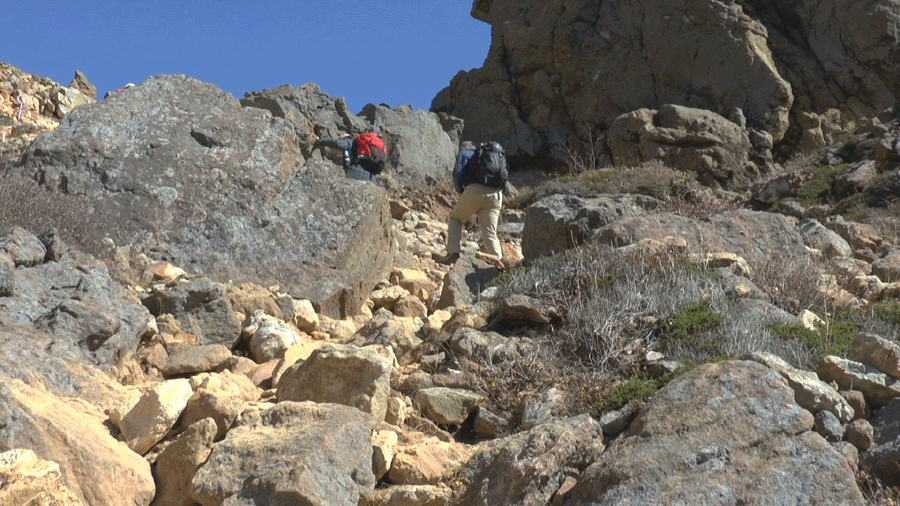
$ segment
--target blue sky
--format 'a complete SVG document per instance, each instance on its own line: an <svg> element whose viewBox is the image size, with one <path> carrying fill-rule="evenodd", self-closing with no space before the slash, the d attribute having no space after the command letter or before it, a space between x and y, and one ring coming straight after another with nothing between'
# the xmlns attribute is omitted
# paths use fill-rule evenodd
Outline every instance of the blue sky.
<svg viewBox="0 0 900 506"><path fill-rule="evenodd" d="M159 74L184 74L215 85L239 98L246 92L288 84L296 86L312 81L330 95L345 97L351 110L357 113L366 103L407 104L427 110L434 96L445 87L458 71L481 67L490 46L490 25L470 17L471 0L16 0L3 3L3 35L0 39L0 60L31 73L67 85L79 68L97 88L100 99L109 90Z"/></svg>

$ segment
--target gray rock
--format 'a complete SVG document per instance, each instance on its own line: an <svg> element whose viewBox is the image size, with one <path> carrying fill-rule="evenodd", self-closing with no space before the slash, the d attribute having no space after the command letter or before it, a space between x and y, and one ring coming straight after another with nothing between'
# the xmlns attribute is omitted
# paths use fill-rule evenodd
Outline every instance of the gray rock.
<svg viewBox="0 0 900 506"><path fill-rule="evenodd" d="M825 440L833 443L839 441L843 438L843 428L840 422L834 414L829 411L821 411L816 413L814 419L816 432L820 434Z"/></svg>
<svg viewBox="0 0 900 506"><path fill-rule="evenodd" d="M161 370L162 374L166 377L203 372L209 372L214 371L226 360L232 356L232 352L228 347L218 344L212 344L203 346L187 347L170 355Z"/></svg>
<svg viewBox="0 0 900 506"><path fill-rule="evenodd" d="M559 194L546 197L527 207L522 234L522 254L527 261L541 256L559 253L582 243L592 236L597 229L623 217L642 215L648 210L658 208L662 203L651 197L636 195L604 195L584 198L572 195L563 195Z"/></svg>
<svg viewBox="0 0 900 506"><path fill-rule="evenodd" d="M246 504L306 504L312 506L356 506L362 497L368 497L374 491L375 479L372 469L372 449L371 436L374 424L370 416L356 409L340 405L287 401L261 411L251 411L242 415L223 441L216 444L208 459L193 478L191 498L204 506L217 506L227 500L244 499Z"/></svg>
<svg viewBox="0 0 900 506"><path fill-rule="evenodd" d="M862 392L869 403L877 407L883 406L891 400L900 396L900 381L885 374L873 367L854 361L832 356L825 356L816 370L818 377L827 382L836 382L840 388L858 390Z"/></svg>
<svg viewBox="0 0 900 506"><path fill-rule="evenodd" d="M635 402L630 402L617 410L604 413L599 420L605 436L614 438L627 429L638 413L639 403Z"/></svg>
<svg viewBox="0 0 900 506"><path fill-rule="evenodd" d="M95 365L107 367L117 365L133 355L142 337L149 331L150 315L130 294L124 287L110 278L105 264L80 254L68 254L58 261L44 263L31 267L21 266L13 270L14 296L5 298L0 308L0 320L12 325L27 326L39 329L54 337L53 354L71 358Z"/></svg>
<svg viewBox="0 0 900 506"><path fill-rule="evenodd" d="M852 254L852 249L849 243L836 233L830 230L816 220L812 219L807 219L802 221L798 226L798 230L805 244L811 248L821 251L827 258L844 257L850 257Z"/></svg>
<svg viewBox="0 0 900 506"><path fill-rule="evenodd" d="M280 284L286 293L315 302L327 314L339 316L357 311L369 287L383 275L391 260L389 212L385 193L380 188L347 180L339 168L321 161L308 161L301 151L312 147L297 137L293 126L256 107L242 108L235 98L213 86L182 75L152 77L141 85L103 101L77 108L54 130L43 135L27 150L14 170L39 179L66 192L86 196L92 203L93 223L117 245L130 245L136 253L165 259L187 271L237 283L252 282L265 286Z"/></svg>
<svg viewBox="0 0 900 506"><path fill-rule="evenodd" d="M178 283L171 287L155 287L143 300L143 304L156 316L167 314L174 316L181 329L197 337L197 344L202 345L220 344L230 349L234 347L240 337L241 328L226 292L225 285L206 278L199 278L183 283Z"/></svg>
<svg viewBox="0 0 900 506"><path fill-rule="evenodd" d="M483 396L472 391L441 387L435 387L418 390L413 398L420 411L426 416L439 425L461 425L478 406L483 400Z"/></svg>
<svg viewBox="0 0 900 506"><path fill-rule="evenodd" d="M657 239L669 236L685 239L689 252L724 251L744 257L748 261L771 256L774 251L788 260L792 259L801 260L808 259L809 255L799 234L790 219L780 214L741 210L736 210L713 215L701 221L669 213L659 213L622 219L599 229L592 239L618 247L633 244L645 238Z"/></svg>
<svg viewBox="0 0 900 506"><path fill-rule="evenodd" d="M494 438L506 433L509 427L509 421L500 416L495 414L483 406L478 408L474 422L474 431L479 435Z"/></svg>
<svg viewBox="0 0 900 506"><path fill-rule="evenodd" d="M794 393L794 399L797 404L812 413L818 414L823 411L827 411L835 416L838 421L838 425L849 422L853 419L855 413L849 403L833 388L819 379L813 372L796 369L779 357L770 353L756 352L750 352L743 355L741 359L758 362L774 370L783 376Z"/></svg>
<svg viewBox="0 0 900 506"><path fill-rule="evenodd" d="M0 251L5 251L13 261L16 266L20 266L33 267L43 262L46 254L46 250L42 242L35 236L21 227L16 226L6 233L0 236Z"/></svg>
<svg viewBox="0 0 900 506"><path fill-rule="evenodd" d="M581 469L601 456L604 449L602 431L598 423L586 414L541 425L505 438L482 443L460 474L463 483L457 496L451 504L461 506L525 505L546 505L565 479L570 469ZM533 458L522 459L523 454Z"/></svg>
<svg viewBox="0 0 900 506"><path fill-rule="evenodd" d="M728 361L701 366L670 383L654 395L642 409L628 430L612 443L603 455L581 473L565 505L648 504L803 504L864 505L865 501L844 458L817 434L809 431L813 426L813 416L793 401L794 393L779 374L755 362Z"/></svg>

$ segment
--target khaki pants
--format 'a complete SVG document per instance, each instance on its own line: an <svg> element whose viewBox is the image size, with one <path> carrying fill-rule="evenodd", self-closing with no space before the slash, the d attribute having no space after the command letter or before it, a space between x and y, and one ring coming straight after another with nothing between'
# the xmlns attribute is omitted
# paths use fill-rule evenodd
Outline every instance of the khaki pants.
<svg viewBox="0 0 900 506"><path fill-rule="evenodd" d="M502 189L476 184L471 184L467 186L449 215L447 249L447 254L459 253L461 248L460 244L463 225L471 215L477 214L483 245L486 252L498 258L502 258L502 252L499 240L497 236L497 226L501 212L503 196Z"/></svg>

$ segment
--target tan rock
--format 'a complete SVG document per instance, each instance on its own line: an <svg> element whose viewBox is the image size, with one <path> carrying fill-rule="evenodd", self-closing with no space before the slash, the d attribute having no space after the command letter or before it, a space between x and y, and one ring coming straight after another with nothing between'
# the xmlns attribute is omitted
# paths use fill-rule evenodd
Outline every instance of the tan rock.
<svg viewBox="0 0 900 506"><path fill-rule="evenodd" d="M180 416L193 392L189 379L173 379L162 382L144 394L137 403L122 419L119 426L123 437L130 448L140 455L144 454L165 436L168 431L173 427Z"/></svg>
<svg viewBox="0 0 900 506"><path fill-rule="evenodd" d="M0 504L12 506L49 506L53 505L80 506L86 504L66 487L62 481L60 469L58 463L38 459L33 450L15 449L0 453Z"/></svg>
<svg viewBox="0 0 900 506"><path fill-rule="evenodd" d="M435 485L451 477L467 462L473 451L469 446L456 442L447 442L419 433L403 433L399 442L395 449L395 456L388 477L392 483L407 485Z"/></svg>

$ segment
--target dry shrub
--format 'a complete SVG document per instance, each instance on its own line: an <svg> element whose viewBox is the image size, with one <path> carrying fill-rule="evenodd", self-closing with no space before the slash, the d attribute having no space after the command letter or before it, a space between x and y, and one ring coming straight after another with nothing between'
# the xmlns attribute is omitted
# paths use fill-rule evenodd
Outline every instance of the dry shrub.
<svg viewBox="0 0 900 506"><path fill-rule="evenodd" d="M71 247L96 256L103 252L103 235L95 224L90 203L86 197L66 194L56 190L51 190L24 176L8 173L0 177L0 231L6 231L13 227L18 226L38 236L50 230L56 230L60 238Z"/></svg>
<svg viewBox="0 0 900 506"><path fill-rule="evenodd" d="M900 502L900 487L890 487L883 484L877 477L873 475L864 468L859 468L856 473L856 482L864 497L867 505L874 506L897 506Z"/></svg>
<svg viewBox="0 0 900 506"><path fill-rule="evenodd" d="M748 260L753 272L751 281L763 291L771 296L773 304L795 315L806 308L818 314L825 314L832 310L827 301L822 295L820 290L821 276L821 269L811 259L798 257L796 258L771 255L760 259Z"/></svg>

